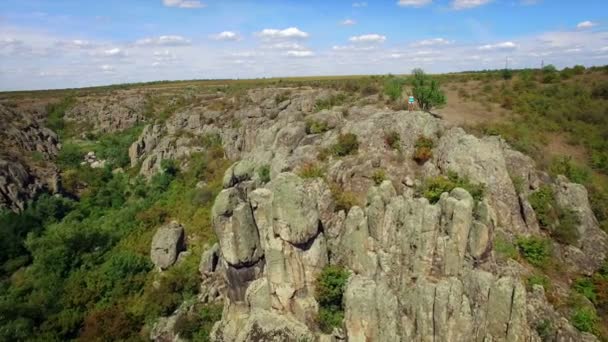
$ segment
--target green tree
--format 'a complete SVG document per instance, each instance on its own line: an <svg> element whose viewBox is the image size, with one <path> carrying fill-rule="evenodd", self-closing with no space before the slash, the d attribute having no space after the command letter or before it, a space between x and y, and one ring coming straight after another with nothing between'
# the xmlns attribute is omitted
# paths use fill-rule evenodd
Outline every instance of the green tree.
<svg viewBox="0 0 608 342"><path fill-rule="evenodd" d="M442 105L446 103L446 98L444 93L440 88L439 83L426 74L422 69L415 69L412 71L413 77L413 95L418 102L421 108L425 111L430 111L434 107Z"/></svg>

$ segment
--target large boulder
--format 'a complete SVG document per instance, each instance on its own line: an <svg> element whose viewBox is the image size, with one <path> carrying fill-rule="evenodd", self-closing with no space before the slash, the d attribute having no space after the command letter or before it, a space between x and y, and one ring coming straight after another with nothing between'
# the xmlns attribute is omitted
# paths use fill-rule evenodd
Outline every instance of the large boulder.
<svg viewBox="0 0 608 342"><path fill-rule="evenodd" d="M150 256L153 264L163 270L168 268L174 264L177 260L179 253L185 250L185 240L184 229L182 225L174 221L157 229L152 241Z"/></svg>

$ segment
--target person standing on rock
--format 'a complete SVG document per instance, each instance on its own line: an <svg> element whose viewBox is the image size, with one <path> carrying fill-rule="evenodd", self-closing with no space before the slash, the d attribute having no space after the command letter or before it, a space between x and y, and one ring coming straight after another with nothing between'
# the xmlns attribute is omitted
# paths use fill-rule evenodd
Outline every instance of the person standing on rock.
<svg viewBox="0 0 608 342"><path fill-rule="evenodd" d="M408 99L408 111L413 111L414 107L415 99L413 95L410 95Z"/></svg>

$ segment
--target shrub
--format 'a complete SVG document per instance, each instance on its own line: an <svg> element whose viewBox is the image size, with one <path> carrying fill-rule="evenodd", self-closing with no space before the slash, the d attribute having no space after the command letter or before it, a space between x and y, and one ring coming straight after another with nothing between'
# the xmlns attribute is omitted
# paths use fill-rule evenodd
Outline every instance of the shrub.
<svg viewBox="0 0 608 342"><path fill-rule="evenodd" d="M552 83L558 80L559 74L555 66L551 65L546 65L542 70L542 79L543 83Z"/></svg>
<svg viewBox="0 0 608 342"><path fill-rule="evenodd" d="M381 169L378 169L373 173L372 178L374 182L376 185L380 185L383 181L387 179L385 171Z"/></svg>
<svg viewBox="0 0 608 342"><path fill-rule="evenodd" d="M390 147L392 149L396 150L400 150L401 148L400 144L401 142L401 138L398 132L394 131L390 131L390 132L385 133L384 139L386 146Z"/></svg>
<svg viewBox="0 0 608 342"><path fill-rule="evenodd" d="M346 191L336 184L331 184L330 188L335 204L335 211L339 211L343 210L348 213L351 207L355 206L359 204L359 199L354 193L350 191Z"/></svg>
<svg viewBox="0 0 608 342"><path fill-rule="evenodd" d="M340 134L336 143L331 147L331 151L333 155L340 157L356 153L358 151L359 143L356 135L351 133L344 134Z"/></svg>
<svg viewBox="0 0 608 342"><path fill-rule="evenodd" d="M594 283L592 279L588 277L582 277L575 280L573 287L576 292L582 295L591 301L591 302L596 303L597 299L597 295Z"/></svg>
<svg viewBox="0 0 608 342"><path fill-rule="evenodd" d="M446 100L445 94L440 88L438 82L424 73L422 69L414 69L412 73L413 75L413 94L419 105L424 111L429 111L434 107L445 104Z"/></svg>
<svg viewBox="0 0 608 342"><path fill-rule="evenodd" d="M270 165L266 164L260 167L257 172L260 179L263 183L267 183L271 180L270 175Z"/></svg>
<svg viewBox="0 0 608 342"><path fill-rule="evenodd" d="M509 80L513 77L513 73L512 70L506 68L501 70L501 77L505 80Z"/></svg>
<svg viewBox="0 0 608 342"><path fill-rule="evenodd" d="M327 122L323 121L319 121L312 119L310 119L306 121L305 128L307 134L317 134L325 132L329 130L329 128Z"/></svg>
<svg viewBox="0 0 608 342"><path fill-rule="evenodd" d="M449 192L458 187L467 190L476 201L482 200L485 189L484 184L473 184L466 177L462 178L456 172L449 171L447 177L443 176L440 176L428 178L423 182L422 187L419 192L432 203L438 202L442 193Z"/></svg>
<svg viewBox="0 0 608 342"><path fill-rule="evenodd" d="M182 338L190 339L196 341L209 341L211 330L215 322L221 320L223 307L220 305L214 304L203 305L201 308L195 308L195 313L189 313L179 316L175 324L174 330Z"/></svg>
<svg viewBox="0 0 608 342"><path fill-rule="evenodd" d="M531 264L538 267L544 267L548 261L551 254L551 248L550 241L539 237L521 237L517 239L516 243L521 255Z"/></svg>
<svg viewBox="0 0 608 342"><path fill-rule="evenodd" d="M222 139L220 134L218 133L207 133L201 136L201 144L202 146L207 148L220 147L222 146Z"/></svg>
<svg viewBox="0 0 608 342"><path fill-rule="evenodd" d="M73 97L67 97L57 103L47 105L47 111L48 115L46 124L48 128L60 134L62 134L65 127L64 115L67 110L74 105L75 101Z"/></svg>
<svg viewBox="0 0 608 342"><path fill-rule="evenodd" d="M545 290L549 289L550 282L549 284L549 278L543 275L531 275L527 280L527 284L530 289L535 285L539 285L543 286Z"/></svg>
<svg viewBox="0 0 608 342"><path fill-rule="evenodd" d="M591 174L590 170L586 168L577 165L573 162L571 156L565 157L557 157L553 159L549 167L550 172L555 176L560 175L565 175L570 181L581 184L588 184L590 180Z"/></svg>
<svg viewBox="0 0 608 342"><path fill-rule="evenodd" d="M547 229L558 242L569 244L575 243L578 239L579 235L577 227L579 223L579 218L575 212L561 208L557 202L552 188L548 185L542 185L540 189L530 195L528 199L536 214L542 229Z"/></svg>
<svg viewBox="0 0 608 342"><path fill-rule="evenodd" d="M592 97L594 98L606 100L608 99L608 81L604 81L594 86L592 92Z"/></svg>
<svg viewBox="0 0 608 342"><path fill-rule="evenodd" d="M403 90L403 86L404 82L403 80L395 77L390 77L385 81L384 86L384 92L392 101L396 101L401 98Z"/></svg>
<svg viewBox="0 0 608 342"><path fill-rule="evenodd" d="M518 251L514 244L507 240L504 236L498 235L493 242L494 246L494 250L500 255L506 258L516 259L518 255Z"/></svg>
<svg viewBox="0 0 608 342"><path fill-rule="evenodd" d="M536 330L539 335L540 336L542 341L552 341L555 335L554 328L550 320L546 319L544 320L543 320L536 326Z"/></svg>
<svg viewBox="0 0 608 342"><path fill-rule="evenodd" d="M413 158L418 164L423 164L427 161L432 158L433 152L432 154L432 149L434 146L433 140L424 136L419 136L415 144L415 149L414 153Z"/></svg>
<svg viewBox="0 0 608 342"><path fill-rule="evenodd" d="M599 320L595 311L592 307L585 306L574 309L570 319L574 327L583 332L593 332L596 330L596 326Z"/></svg>
<svg viewBox="0 0 608 342"><path fill-rule="evenodd" d="M344 104L347 100L347 98L345 94L341 93L340 94L334 95L326 99L321 99L317 100L315 105L315 109L317 112L322 110L325 109L330 109L334 107L334 106L338 106Z"/></svg>
<svg viewBox="0 0 608 342"><path fill-rule="evenodd" d="M305 163L300 169L298 173L298 175L302 178L323 178L325 173L324 169L320 166L316 164L312 163Z"/></svg>
<svg viewBox="0 0 608 342"><path fill-rule="evenodd" d="M324 268L318 278L315 290L315 296L320 306L319 315L319 324L322 331L329 333L335 327L341 325L344 313L343 302L343 296L350 272L343 267L330 265Z"/></svg>

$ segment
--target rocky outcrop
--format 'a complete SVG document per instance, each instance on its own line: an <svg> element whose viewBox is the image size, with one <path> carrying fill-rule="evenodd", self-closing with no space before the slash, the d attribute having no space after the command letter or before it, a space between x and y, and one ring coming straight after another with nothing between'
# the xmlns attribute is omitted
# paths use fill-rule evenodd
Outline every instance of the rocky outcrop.
<svg viewBox="0 0 608 342"><path fill-rule="evenodd" d="M44 190L54 193L59 191L59 177L57 168L51 162L56 156L60 147L57 135L52 131L44 126L42 120L26 112L19 112L0 104L0 208L5 208L15 211L20 211L24 209L27 202Z"/></svg>
<svg viewBox="0 0 608 342"><path fill-rule="evenodd" d="M155 266L163 270L168 268L176 262L180 253L185 250L185 235L183 226L174 221L157 229L152 241L150 255L151 259Z"/></svg>
<svg viewBox="0 0 608 342"><path fill-rule="evenodd" d="M100 132L114 132L123 130L132 127L146 119L144 115L146 104L145 96L132 92L127 91L123 92L117 92L112 96L96 96L94 95L79 97L74 105L65 112L65 119L92 128L93 131Z"/></svg>

